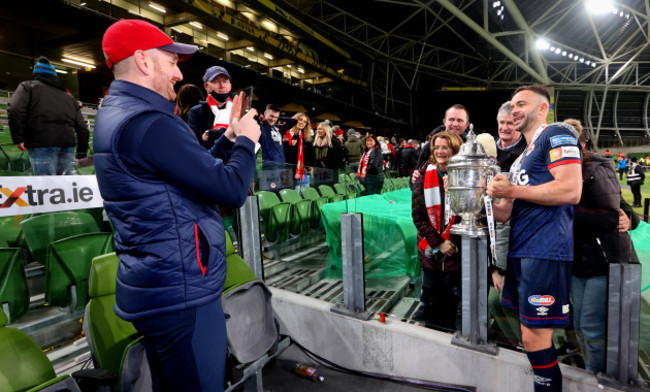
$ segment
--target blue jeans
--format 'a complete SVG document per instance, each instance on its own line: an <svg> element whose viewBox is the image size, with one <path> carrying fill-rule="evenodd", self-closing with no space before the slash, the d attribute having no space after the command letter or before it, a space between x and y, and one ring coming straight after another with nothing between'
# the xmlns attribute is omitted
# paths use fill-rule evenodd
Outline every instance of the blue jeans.
<svg viewBox="0 0 650 392"><path fill-rule="evenodd" d="M587 278L572 276L572 292L574 316L574 325L577 335L579 344L584 357L586 369L593 372L605 371L606 332L607 314L607 299L608 279L605 275Z"/></svg>
<svg viewBox="0 0 650 392"><path fill-rule="evenodd" d="M37 148L29 148L29 158L35 175L68 175L72 174L74 159L74 147L41 147Z"/></svg>

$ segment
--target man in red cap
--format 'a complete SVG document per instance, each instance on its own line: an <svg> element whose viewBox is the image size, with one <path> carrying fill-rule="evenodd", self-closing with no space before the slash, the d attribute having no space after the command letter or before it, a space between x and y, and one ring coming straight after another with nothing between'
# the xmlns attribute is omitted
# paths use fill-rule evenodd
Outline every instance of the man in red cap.
<svg viewBox="0 0 650 392"><path fill-rule="evenodd" d="M192 391L223 391L227 341L221 298L226 272L226 238L218 206L239 207L244 203L255 168L254 146L260 135L260 127L254 119L255 109L241 118L243 94L235 98L228 130L209 152L200 145L193 133L180 117L174 115L174 86L183 76L176 63L187 59L197 50L196 46L176 43L155 26L141 20L120 20L108 28L103 37L102 47L108 65L115 77L97 115L94 136L94 159L99 186L105 209L115 228L115 248L120 261L116 284L116 314L133 325L143 335L155 390Z"/></svg>

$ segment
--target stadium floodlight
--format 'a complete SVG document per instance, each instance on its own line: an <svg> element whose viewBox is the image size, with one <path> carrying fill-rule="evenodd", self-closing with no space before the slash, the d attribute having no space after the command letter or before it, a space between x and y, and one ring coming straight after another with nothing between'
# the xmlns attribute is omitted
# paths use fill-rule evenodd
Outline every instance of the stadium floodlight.
<svg viewBox="0 0 650 392"><path fill-rule="evenodd" d="M550 48L553 49L547 41L542 38L538 38L535 43L536 48L540 50L546 50Z"/></svg>
<svg viewBox="0 0 650 392"><path fill-rule="evenodd" d="M561 49L560 48L556 48L555 50L555 54L560 54L561 53Z"/></svg>
<svg viewBox="0 0 650 392"><path fill-rule="evenodd" d="M583 57L582 57L579 59L580 63L584 63L585 61Z"/></svg>
<svg viewBox="0 0 650 392"><path fill-rule="evenodd" d="M567 56L567 52L566 51L562 51L562 56Z"/></svg>
<svg viewBox="0 0 650 392"><path fill-rule="evenodd" d="M496 8L500 6L501 4L501 2L499 1L495 1L493 4L493 8Z"/></svg>
<svg viewBox="0 0 650 392"><path fill-rule="evenodd" d="M585 3L588 11L595 14L601 14L611 12L613 8L613 2L610 0L586 0Z"/></svg>
<svg viewBox="0 0 650 392"><path fill-rule="evenodd" d="M573 54L571 53L569 53L568 56L570 59L573 59Z"/></svg>

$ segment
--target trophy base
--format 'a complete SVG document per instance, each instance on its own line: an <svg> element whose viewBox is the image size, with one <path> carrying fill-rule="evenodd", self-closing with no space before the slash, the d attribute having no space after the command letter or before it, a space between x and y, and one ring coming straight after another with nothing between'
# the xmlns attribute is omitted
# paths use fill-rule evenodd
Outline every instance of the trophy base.
<svg viewBox="0 0 650 392"><path fill-rule="evenodd" d="M469 236L476 237L482 237L487 236L488 232L488 228L483 226L469 225L465 225L461 224L452 226L450 230L452 234Z"/></svg>

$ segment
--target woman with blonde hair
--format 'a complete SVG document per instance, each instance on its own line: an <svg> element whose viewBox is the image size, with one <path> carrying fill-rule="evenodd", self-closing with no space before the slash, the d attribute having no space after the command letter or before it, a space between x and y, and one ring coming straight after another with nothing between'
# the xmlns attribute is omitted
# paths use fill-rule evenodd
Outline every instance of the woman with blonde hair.
<svg viewBox="0 0 650 392"><path fill-rule="evenodd" d="M450 331L460 329L461 257L461 237L457 235L450 235L449 230L453 223L458 223L460 218L453 218L451 211L447 211L443 178L447 173L447 166L451 157L457 154L463 142L459 136L451 132L444 131L436 134L431 138L429 160L416 169L419 174L412 185L412 215L417 231L418 250L422 269L422 293L421 298L422 306L413 318L424 321L426 325Z"/></svg>
<svg viewBox="0 0 650 392"><path fill-rule="evenodd" d="M343 161L342 156L342 145L339 139L333 136L332 129L330 124L327 120L318 124L313 144L314 148L314 158L315 166L321 168L334 169L338 169L341 165Z"/></svg>

